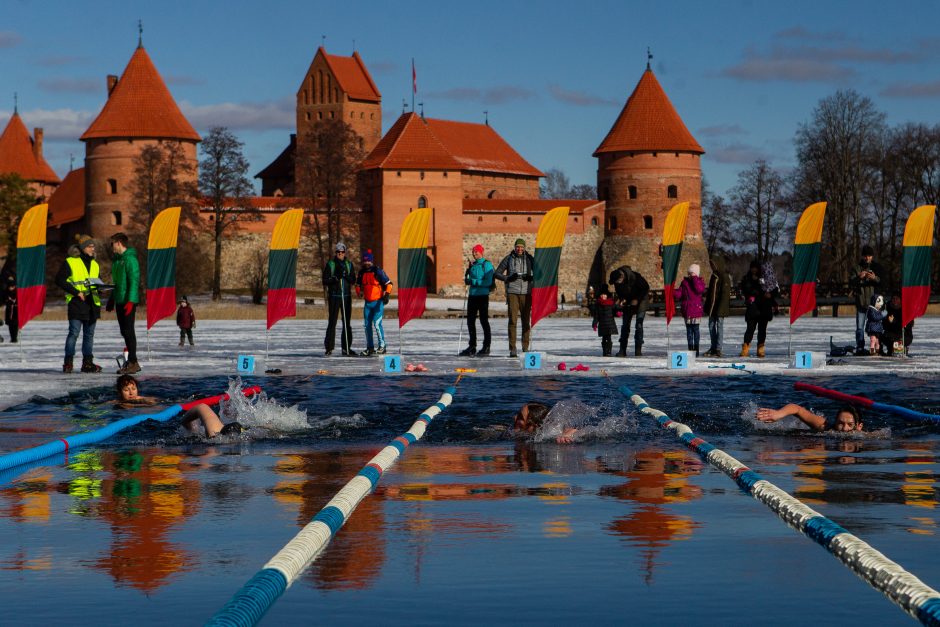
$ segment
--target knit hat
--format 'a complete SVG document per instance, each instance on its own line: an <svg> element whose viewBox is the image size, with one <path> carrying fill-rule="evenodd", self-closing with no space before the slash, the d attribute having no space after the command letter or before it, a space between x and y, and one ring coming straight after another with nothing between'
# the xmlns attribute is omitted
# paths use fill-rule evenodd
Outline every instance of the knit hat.
<svg viewBox="0 0 940 627"><path fill-rule="evenodd" d="M367 262L372 263L374 259L371 249L367 249L362 255L362 262Z"/></svg>
<svg viewBox="0 0 940 627"><path fill-rule="evenodd" d="M472 252L477 253L478 251L482 256L484 252L484 248L481 244L477 244L473 246L472 251Z"/></svg>
<svg viewBox="0 0 940 627"><path fill-rule="evenodd" d="M90 245L95 245L95 240L91 236L87 235L77 235L76 238L80 249L83 250Z"/></svg>
<svg viewBox="0 0 940 627"><path fill-rule="evenodd" d="M345 244L341 242L338 242L335 247L335 251L338 252L346 252L347 248Z"/></svg>
<svg viewBox="0 0 940 627"><path fill-rule="evenodd" d="M695 276L700 276L700 266L698 263L694 263L689 266L689 273Z"/></svg>
<svg viewBox="0 0 940 627"><path fill-rule="evenodd" d="M515 242L515 246L520 246L525 247L526 245L525 240L522 238L518 238Z"/></svg>
<svg viewBox="0 0 940 627"><path fill-rule="evenodd" d="M874 249L869 245L864 245L861 251L861 255L864 256L874 256Z"/></svg>

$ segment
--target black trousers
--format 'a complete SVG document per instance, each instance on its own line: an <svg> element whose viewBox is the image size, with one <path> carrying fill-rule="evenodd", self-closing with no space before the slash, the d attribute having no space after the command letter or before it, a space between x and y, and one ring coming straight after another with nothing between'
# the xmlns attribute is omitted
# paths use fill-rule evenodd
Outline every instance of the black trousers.
<svg viewBox="0 0 940 627"><path fill-rule="evenodd" d="M469 339L469 347L476 348L477 344L476 321L479 316L481 326L483 330L483 343L482 347L489 348L491 343L491 330L488 318L488 311L489 295L484 295L480 296L469 296L467 300L467 319Z"/></svg>
<svg viewBox="0 0 940 627"><path fill-rule="evenodd" d="M137 307L134 303L129 314L124 313L125 304L115 304L115 310L121 334L123 338L128 351L128 362L137 362L137 357L136 350L137 346L136 335L134 327Z"/></svg>
<svg viewBox="0 0 940 627"><path fill-rule="evenodd" d="M352 338L351 315L351 299L349 295L345 295L342 297L331 295L328 300L329 312L329 317L324 346L326 351L330 351L334 350L335 344L335 335L338 319L342 315L344 321L341 341L342 351L349 352Z"/></svg>
<svg viewBox="0 0 940 627"><path fill-rule="evenodd" d="M758 321L754 320L746 320L746 329L743 342L749 344L751 343L753 338L755 327L757 328L758 344L763 345L766 339L768 320L762 320Z"/></svg>
<svg viewBox="0 0 940 627"><path fill-rule="evenodd" d="M7 303L5 307L5 322L9 330L11 342L17 342L18 334L18 308L16 303Z"/></svg>

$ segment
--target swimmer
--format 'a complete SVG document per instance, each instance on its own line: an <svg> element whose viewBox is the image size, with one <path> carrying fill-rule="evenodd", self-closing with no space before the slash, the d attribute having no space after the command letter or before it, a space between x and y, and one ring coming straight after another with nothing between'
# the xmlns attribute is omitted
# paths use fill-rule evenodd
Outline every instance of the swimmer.
<svg viewBox="0 0 940 627"><path fill-rule="evenodd" d="M186 411L182 416L181 421L184 428L193 433L197 432L197 421L201 421L208 438L218 435L228 435L234 433L240 433L248 429L236 421L228 424L223 423L216 412L207 405L200 404ZM139 395L139 383L132 375L126 374L119 376L116 383L117 401L117 407L128 408L157 405L157 398Z"/></svg>
<svg viewBox="0 0 940 627"><path fill-rule="evenodd" d="M523 405L513 417L513 431L520 435L534 434L542 425L551 408L541 403L531 402ZM577 433L577 429L571 427L563 429L562 434L556 437L556 443L563 444L570 444L574 442L574 437Z"/></svg>
<svg viewBox="0 0 940 627"><path fill-rule="evenodd" d="M863 431L863 426L858 411L855 407L847 405L839 409L833 422L820 415L816 414L799 405L790 403L776 410L768 408L758 408L756 416L761 422L770 423L775 422L790 415L794 415L813 430L820 431L833 430L842 432Z"/></svg>

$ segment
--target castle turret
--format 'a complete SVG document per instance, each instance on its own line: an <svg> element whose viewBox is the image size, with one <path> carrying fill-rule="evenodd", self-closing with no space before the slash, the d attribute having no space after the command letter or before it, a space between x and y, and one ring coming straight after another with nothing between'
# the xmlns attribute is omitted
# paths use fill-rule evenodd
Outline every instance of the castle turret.
<svg viewBox="0 0 940 627"><path fill-rule="evenodd" d="M133 221L132 186L135 159L145 147L170 142L179 145L185 159L191 163L194 173L197 165L196 144L202 140L180 110L143 46L138 46L120 78L107 76L107 100L101 112L81 137L86 146L85 169L86 204L85 209L85 226L90 234L102 239L127 228L127 224Z"/></svg>
<svg viewBox="0 0 940 627"><path fill-rule="evenodd" d="M39 128L34 129L34 137L31 138L18 112L14 112L0 137L0 174L15 173L28 182L39 200L46 200L61 181L43 157L43 129Z"/></svg>
<svg viewBox="0 0 940 627"><path fill-rule="evenodd" d="M700 158L704 151L688 130L651 70L648 66L611 129L593 154L598 160L597 188L599 199L606 201L604 259L607 271L626 263L639 270L654 284L661 274L658 250L666 214L678 202L689 201L690 205L683 259L706 263L707 256L702 239L701 210L701 175Z"/></svg>

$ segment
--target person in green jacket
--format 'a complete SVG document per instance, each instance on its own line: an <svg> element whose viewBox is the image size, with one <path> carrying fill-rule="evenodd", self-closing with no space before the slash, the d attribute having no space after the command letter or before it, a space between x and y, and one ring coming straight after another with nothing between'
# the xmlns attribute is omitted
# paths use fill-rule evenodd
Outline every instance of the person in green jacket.
<svg viewBox="0 0 940 627"><path fill-rule="evenodd" d="M731 286L730 277L727 272L724 256L717 254L710 258L712 273L705 298L704 313L708 318L710 341L710 349L703 355L707 357L722 357L723 327L724 318L730 314L730 292Z"/></svg>
<svg viewBox="0 0 940 627"><path fill-rule="evenodd" d="M107 311L115 310L120 329L127 351L127 359L123 366L118 370L118 374L133 374L141 371L136 352L137 344L134 326L136 310L139 299L140 272L136 249L128 247L129 241L126 234L119 232L111 236L111 243L114 256L112 267L112 277L114 289L106 307Z"/></svg>

